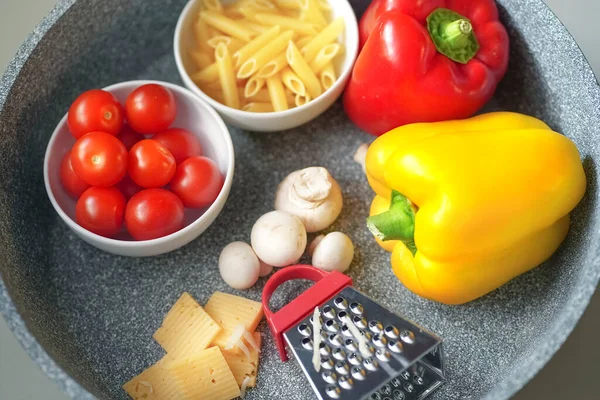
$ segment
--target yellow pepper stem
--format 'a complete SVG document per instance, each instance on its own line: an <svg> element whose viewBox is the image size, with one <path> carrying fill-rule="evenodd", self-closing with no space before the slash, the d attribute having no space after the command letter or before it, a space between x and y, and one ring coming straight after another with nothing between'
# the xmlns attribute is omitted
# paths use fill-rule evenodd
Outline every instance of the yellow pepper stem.
<svg viewBox="0 0 600 400"><path fill-rule="evenodd" d="M390 207L388 211L381 214L370 216L367 220L367 226L374 236L382 241L399 240L403 242L411 251L414 255L416 252L416 248L414 241L415 212L410 201L403 195L396 191L392 191L392 198Z"/></svg>

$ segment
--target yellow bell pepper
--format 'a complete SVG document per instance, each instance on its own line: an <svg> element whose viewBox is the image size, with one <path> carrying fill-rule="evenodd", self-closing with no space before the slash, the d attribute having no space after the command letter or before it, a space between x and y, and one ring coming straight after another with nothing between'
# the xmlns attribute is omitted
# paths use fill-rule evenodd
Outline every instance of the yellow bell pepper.
<svg viewBox="0 0 600 400"><path fill-rule="evenodd" d="M373 201L367 225L384 248L392 251L391 260L393 271L406 287L418 295L447 304L461 304L475 299L499 287L513 278L535 267L550 257L564 240L569 228L569 213L583 197L586 187L586 179L578 151L574 143L564 136L553 131L542 121L517 113L497 112L462 120L406 125L393 130L378 138L369 148L366 159L367 178L377 195Z"/></svg>

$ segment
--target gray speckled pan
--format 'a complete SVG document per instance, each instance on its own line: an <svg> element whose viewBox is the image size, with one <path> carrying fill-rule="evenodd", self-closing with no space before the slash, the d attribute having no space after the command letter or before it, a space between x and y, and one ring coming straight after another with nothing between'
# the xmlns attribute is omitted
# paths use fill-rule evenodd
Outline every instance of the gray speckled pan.
<svg viewBox="0 0 600 400"><path fill-rule="evenodd" d="M73 398L125 399L120 385L162 356L162 351L150 337L173 302L186 289L203 304L214 290L230 291L218 277L216 263L220 249L232 240L248 240L252 223L271 206L276 185L290 171L314 164L326 166L341 184L345 197L344 212L333 228L349 233L357 247L357 255L350 272L358 288L443 337L446 342L448 381L433 398L438 399L504 399L510 397L537 373L564 341L583 312L597 284L600 273L600 233L597 174L600 157L600 90L591 70L571 36L541 0L501 0L502 15L512 37L511 67L489 109L513 110L535 115L572 138L580 148L589 181L588 194L574 213L571 234L550 262L479 300L464 306L448 307L416 297L399 284L390 271L387 255L374 243L364 224L372 194L359 168L351 159L357 145L372 138L352 127L338 104L314 122L293 131L273 134L254 134L232 129L238 167L228 204L214 224L198 239L177 252L150 259L119 258L96 250L75 237L56 215L44 193L42 163L45 147L54 127L79 91L132 79L160 79L180 83L172 56L172 37L176 20L186 0L62 0L35 30L10 65L0 85L0 310L31 357ZM258 386L250 392L249 399L304 399L310 389L296 362L280 363L270 336L266 335ZM244 294L258 300L263 281ZM280 304L300 288L287 285L287 294L278 298ZM368 1L352 1L360 13Z"/></svg>

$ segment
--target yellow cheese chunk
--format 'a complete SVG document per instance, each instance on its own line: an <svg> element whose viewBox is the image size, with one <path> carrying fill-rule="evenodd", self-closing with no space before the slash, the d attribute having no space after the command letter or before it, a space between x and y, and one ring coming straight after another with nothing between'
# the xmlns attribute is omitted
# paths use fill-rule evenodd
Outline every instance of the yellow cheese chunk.
<svg viewBox="0 0 600 400"><path fill-rule="evenodd" d="M206 349L217 336L221 330L220 326L203 309L187 292L184 292L168 313L163 322L161 327L154 333L153 337L165 350L171 359L176 359L182 356L188 356Z"/></svg>
<svg viewBox="0 0 600 400"><path fill-rule="evenodd" d="M129 396L135 400L179 400L179 391L177 388L177 384L172 375L165 370L166 360L162 359L126 383L122 386Z"/></svg>
<svg viewBox="0 0 600 400"><path fill-rule="evenodd" d="M250 346L248 346L250 353L250 358L246 357L243 353L239 354L229 351L221 351L234 376L240 388L246 376L250 377L249 387L254 387L256 379L259 357L259 352ZM252 335L259 348L261 347L261 338L260 333L256 332Z"/></svg>
<svg viewBox="0 0 600 400"><path fill-rule="evenodd" d="M254 332L263 315L263 311L261 303L244 298L220 292L215 292L208 301L205 307L206 312L222 327L222 331L218 335L211 343L222 348L226 346L236 326L243 325L248 332ZM240 349L234 348L234 352L238 353Z"/></svg>
<svg viewBox="0 0 600 400"><path fill-rule="evenodd" d="M240 390L234 376L220 350L218 347L211 347L194 355L170 362L165 365L165 369L169 372L180 388L179 399L229 400L240 396Z"/></svg>

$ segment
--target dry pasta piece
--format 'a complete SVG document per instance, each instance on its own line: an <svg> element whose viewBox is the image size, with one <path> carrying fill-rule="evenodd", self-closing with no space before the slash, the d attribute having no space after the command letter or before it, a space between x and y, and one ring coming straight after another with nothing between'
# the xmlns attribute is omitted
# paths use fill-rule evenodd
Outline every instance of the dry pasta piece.
<svg viewBox="0 0 600 400"><path fill-rule="evenodd" d="M273 59L269 61L262 67L257 71L256 76L260 78L267 78L274 75L282 70L288 66L287 59L285 52L283 52Z"/></svg>
<svg viewBox="0 0 600 400"><path fill-rule="evenodd" d="M154 339L163 347L170 357L176 358L185 355L204 350L215 338L220 333L221 329L217 324L187 292L184 292L167 314L161 326L153 335Z"/></svg>
<svg viewBox="0 0 600 400"><path fill-rule="evenodd" d="M274 111L273 106L271 102L261 102L255 101L257 102L251 102L247 104L243 107L243 110L249 112L261 113L272 112Z"/></svg>
<svg viewBox="0 0 600 400"><path fill-rule="evenodd" d="M242 20L236 21L241 25L253 31L258 34L266 33L269 29L273 28L271 27L265 26L255 22L244 19Z"/></svg>
<svg viewBox="0 0 600 400"><path fill-rule="evenodd" d="M190 78L196 83L209 82L213 82L219 80L219 75L217 63L213 63L207 67L193 74Z"/></svg>
<svg viewBox="0 0 600 400"><path fill-rule="evenodd" d="M280 26L275 26L270 28L264 33L257 37L253 40L245 45L233 54L233 59L235 63L235 67L238 68L244 63L253 55L257 52L262 49L276 38L280 31Z"/></svg>
<svg viewBox="0 0 600 400"><path fill-rule="evenodd" d="M306 93L306 89L305 85L295 72L290 69L292 68L288 67L281 71L281 79L283 83L292 93L296 94L305 95Z"/></svg>
<svg viewBox="0 0 600 400"><path fill-rule="evenodd" d="M255 15L255 19L260 23L271 26L278 25L285 29L289 29L299 34L304 35L315 35L318 33L315 29L312 24L306 22L300 21L296 18L291 17L272 14L263 13L259 13Z"/></svg>
<svg viewBox="0 0 600 400"><path fill-rule="evenodd" d="M299 107L304 105L311 101L310 95L307 93L304 95L296 94L294 98L294 103L296 107Z"/></svg>
<svg viewBox="0 0 600 400"><path fill-rule="evenodd" d="M265 10L272 10L277 11L277 7L271 1L267 0L245 0L242 2L244 6L249 6L254 7L258 9Z"/></svg>
<svg viewBox="0 0 600 400"><path fill-rule="evenodd" d="M324 29L316 35L314 39L302 48L302 54L306 61L310 62L324 46L333 42L334 42L343 31L344 27L344 21L342 16L333 21Z"/></svg>
<svg viewBox="0 0 600 400"><path fill-rule="evenodd" d="M211 58L210 53L206 53L201 51L193 50L189 52L190 56L192 59L198 70L201 70L213 63L212 56Z"/></svg>
<svg viewBox="0 0 600 400"><path fill-rule="evenodd" d="M173 377L164 367L166 361L164 358L151 366L138 375L133 378L122 386L125 392L134 400L177 400L179 395L178 385L176 381Z"/></svg>
<svg viewBox="0 0 600 400"><path fill-rule="evenodd" d="M282 80L281 74L277 74L266 79L267 86L273 107L274 111L283 111L289 108Z"/></svg>
<svg viewBox="0 0 600 400"><path fill-rule="evenodd" d="M224 99L227 106L238 109L240 108L240 103L237 88L237 84L233 67L233 62L226 45L222 43L217 46L215 50L215 57L218 68L219 81L220 81Z"/></svg>
<svg viewBox="0 0 600 400"><path fill-rule="evenodd" d="M265 83L266 83L264 79L259 78L255 77L251 77L247 82L245 86L244 95L245 98L249 98L255 95L264 87Z"/></svg>
<svg viewBox="0 0 600 400"><path fill-rule="evenodd" d="M247 98L250 102L266 102L270 103L270 96L267 89L266 88L262 88L262 89L252 96ZM241 90L241 96L245 98L245 90ZM265 83L266 85L266 80Z"/></svg>
<svg viewBox="0 0 600 400"><path fill-rule="evenodd" d="M212 55L212 51L209 45L208 47L207 41L209 38L209 28L205 21L200 19L194 23L194 33L197 46L201 51Z"/></svg>
<svg viewBox="0 0 600 400"><path fill-rule="evenodd" d="M331 6L329 2L329 0L317 0L319 7L322 11L331 11Z"/></svg>
<svg viewBox="0 0 600 400"><path fill-rule="evenodd" d="M322 92L319 80L299 51L292 41L290 41L286 52L288 63L292 69L304 83L307 91L313 99L317 98Z"/></svg>
<svg viewBox="0 0 600 400"><path fill-rule="evenodd" d="M295 41L296 46L301 49L302 48L309 43L314 39L314 36L306 36L301 38L300 38Z"/></svg>
<svg viewBox="0 0 600 400"><path fill-rule="evenodd" d="M274 0L276 4L279 8L286 9L296 10L301 8L300 0Z"/></svg>
<svg viewBox="0 0 600 400"><path fill-rule="evenodd" d="M300 0L301 5L302 9L301 15L301 19L312 23L318 30L322 30L327 25L327 21L320 8L316 0Z"/></svg>
<svg viewBox="0 0 600 400"><path fill-rule="evenodd" d="M288 104L293 106L295 103L295 96L297 96L293 93L292 93L287 87L285 91L286 93L286 97Z"/></svg>
<svg viewBox="0 0 600 400"><path fill-rule="evenodd" d="M225 104L225 102L222 91L220 89L215 89L201 85L200 84L200 89L207 95L214 100L219 102L220 103Z"/></svg>
<svg viewBox="0 0 600 400"><path fill-rule="evenodd" d="M201 18L210 26L222 32L246 42L250 41L253 36L255 36L255 32L241 25L236 21L227 17L224 15L214 11L204 11L200 13Z"/></svg>
<svg viewBox="0 0 600 400"><path fill-rule="evenodd" d="M329 62L323 69L320 74L320 81L322 86L325 91L332 87L337 79L335 69L333 63Z"/></svg>
<svg viewBox="0 0 600 400"><path fill-rule="evenodd" d="M339 44L335 43L332 43L322 48L309 65L313 72L318 75L325 67L329 63L335 58L338 53L340 48Z"/></svg>
<svg viewBox="0 0 600 400"><path fill-rule="evenodd" d="M202 0L202 3L207 10L218 11L222 11L223 7L220 1L221 0Z"/></svg>
<svg viewBox="0 0 600 400"><path fill-rule="evenodd" d="M212 38L208 40L208 45L215 50L219 43L224 43L228 48L230 54L232 54L244 46L246 43L238 39L227 36L220 35Z"/></svg>
<svg viewBox="0 0 600 400"><path fill-rule="evenodd" d="M286 31L256 52L250 58L240 65L237 75L238 78L242 79L250 77L269 61L276 57L280 53L285 50L288 43L291 39L293 35L293 31Z"/></svg>
<svg viewBox="0 0 600 400"><path fill-rule="evenodd" d="M263 316L262 304L248 299L220 292L215 292L210 298L205 306L205 310L223 329L222 331L213 342L213 344L222 347L226 346L235 328L239 325L243 325L248 332L253 332Z"/></svg>
<svg viewBox="0 0 600 400"><path fill-rule="evenodd" d="M164 367L171 375L176 382L180 389L180 399L224 400L227 399L232 399L240 395L240 390L235 378L226 361L221 351L218 347L211 347L201 352L189 357L185 357L168 363Z"/></svg>

